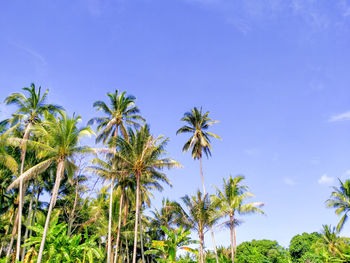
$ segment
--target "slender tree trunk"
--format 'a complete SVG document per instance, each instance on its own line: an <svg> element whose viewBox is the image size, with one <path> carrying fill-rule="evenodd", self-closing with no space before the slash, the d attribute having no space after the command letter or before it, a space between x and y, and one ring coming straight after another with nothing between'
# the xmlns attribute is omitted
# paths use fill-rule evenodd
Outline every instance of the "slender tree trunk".
<svg viewBox="0 0 350 263"><path fill-rule="evenodd" d="M41 263L45 244L47 234L49 226L50 221L50 217L54 206L55 206L57 198L61 180L63 176L64 170L64 163L65 161L62 157L59 161L57 168L56 178L54 187L52 192L51 199L47 215L43 234L39 251L37 263Z"/></svg>
<svg viewBox="0 0 350 263"><path fill-rule="evenodd" d="M29 230L28 226L30 225L32 212L33 200L34 199L35 187L34 182L33 185L33 189L31 195L29 207L27 220L26 224L26 228L24 238L24 243L28 237ZM21 258L23 262L25 254L26 253L26 249L24 248L22 248L22 251Z"/></svg>
<svg viewBox="0 0 350 263"><path fill-rule="evenodd" d="M33 214L31 219L30 226L32 226L35 220L35 219L36 212L38 208L39 198L42 190L39 185L37 192L37 196L35 202L35 206L33 210ZM32 230L30 229L29 233L29 237L33 236L32 235Z"/></svg>
<svg viewBox="0 0 350 263"><path fill-rule="evenodd" d="M200 233L200 257L199 261L200 263L204 263L204 234L202 233Z"/></svg>
<svg viewBox="0 0 350 263"><path fill-rule="evenodd" d="M136 263L137 241L138 233L138 226L139 214L140 196L140 174L138 173L136 177L137 182L136 195L136 207L135 224L134 237L134 241L133 258L132 263Z"/></svg>
<svg viewBox="0 0 350 263"><path fill-rule="evenodd" d="M68 228L67 233L69 237L71 234L73 224L74 220L75 212L78 200L79 194L78 190L79 184L77 179L76 183L75 192L76 190L75 195L75 197L73 206L72 211L69 217Z"/></svg>
<svg viewBox="0 0 350 263"><path fill-rule="evenodd" d="M19 204L18 211L19 215L18 228L17 232L18 232L17 242L16 255L16 261L18 261L20 256L21 239L22 215L22 211L24 195L23 186L23 181L21 178L19 188ZM27 142L29 138L31 126L31 125L30 121L26 126L23 139L21 146L21 158L20 177L21 177L24 172L24 167L26 152Z"/></svg>
<svg viewBox="0 0 350 263"><path fill-rule="evenodd" d="M111 249L112 245L111 238L112 218L112 214L113 198L114 179L114 177L113 176L112 179L110 189L110 196L109 213L109 217L108 234L108 238L107 243L108 241L107 256L107 263L111 263Z"/></svg>
<svg viewBox="0 0 350 263"><path fill-rule="evenodd" d="M11 214L9 221L9 224L7 229L6 230L4 237L6 237L8 234L11 224L11 223L14 218L14 210ZM4 240L1 245L0 252L0 259L1 257L4 246Z"/></svg>
<svg viewBox="0 0 350 263"><path fill-rule="evenodd" d="M117 263L118 256L118 252L120 236L121 229L122 217L123 200L124 198L124 189L122 189L120 200L119 209L118 227L117 237L116 244L115 254L114 263Z"/></svg>
<svg viewBox="0 0 350 263"><path fill-rule="evenodd" d="M215 236L214 231L212 226L210 226L210 230L213 244L214 252L216 260L216 263L219 263L218 257L216 244L215 240ZM202 158L199 158L200 167L201 177L203 189L204 197L206 194L206 190L204 180L204 178L202 166Z"/></svg>
<svg viewBox="0 0 350 263"><path fill-rule="evenodd" d="M15 220L12 231L11 238L8 248L6 256L8 258L10 257L14 241L15 236L17 232L18 227L17 229L19 217L18 209L15 217Z"/></svg>
<svg viewBox="0 0 350 263"><path fill-rule="evenodd" d="M143 236L142 221L142 211L140 214L139 218L139 222L140 226L139 225L140 231L140 239L141 251L142 259L142 263L145 263L144 251L143 242ZM140 207L141 205L142 201L141 203L140 201ZM140 210L141 211L141 208Z"/></svg>
<svg viewBox="0 0 350 263"><path fill-rule="evenodd" d="M234 244L234 222L233 215L230 215L230 230L231 236L230 234L231 238L231 255L232 263L236 262L235 261Z"/></svg>

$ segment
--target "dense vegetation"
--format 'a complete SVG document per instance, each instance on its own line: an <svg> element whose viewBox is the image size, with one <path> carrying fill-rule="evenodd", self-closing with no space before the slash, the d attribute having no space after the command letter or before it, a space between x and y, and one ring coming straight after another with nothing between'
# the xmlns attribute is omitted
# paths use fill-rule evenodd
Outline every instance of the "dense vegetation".
<svg viewBox="0 0 350 263"><path fill-rule="evenodd" d="M5 103L17 107L11 118L2 120L0 127L0 262L7 262L133 262L235 262L239 263L326 262L350 262L350 239L340 236L343 225L347 222L350 205L350 180L339 182L339 187L335 187L327 203L341 217L337 228L325 225L320 233L303 233L292 238L289 248L284 248L275 241L265 240L254 240L237 245L236 230L243 216L250 214L264 214L262 202L250 201L254 196L245 184L243 176L223 178L222 185L215 188L215 194L211 195L206 191L202 166L203 157L211 157L211 139L221 139L209 130L217 121L211 119L208 112L196 107L185 113L182 119L184 126L178 129L177 134L189 134L188 138L183 147L184 152L190 151L193 159L198 160L201 191L187 195L178 200L163 199L161 208L151 208L152 192L162 191L164 185L171 185L165 171L182 165L168 157L166 151L167 137L153 135L136 105L135 97L119 91L108 93L106 99L94 103L98 116L84 125L79 116L69 114L60 106L46 103L48 91L43 92L33 84L21 93L14 93L5 98ZM227 247L216 247L215 234L219 226L227 226ZM96 144L92 146L82 145L80 140L85 136L96 136ZM214 250L207 250L203 237L208 233L211 237Z"/></svg>

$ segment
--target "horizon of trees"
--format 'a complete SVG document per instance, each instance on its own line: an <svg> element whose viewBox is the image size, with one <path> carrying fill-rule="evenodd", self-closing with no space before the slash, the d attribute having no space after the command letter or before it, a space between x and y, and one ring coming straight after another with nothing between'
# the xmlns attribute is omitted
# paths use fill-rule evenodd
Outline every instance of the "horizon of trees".
<svg viewBox="0 0 350 263"><path fill-rule="evenodd" d="M303 233L292 238L288 249L282 247L276 241L264 240L253 240L237 244L236 229L242 222L241 217L251 214L263 214L264 202L251 201L254 195L245 184L245 176L222 178L222 186L216 186L213 194L209 194L205 186L205 172L202 167L203 155L209 160L212 152L211 140L221 138L209 130L217 121L210 118L209 113L198 106L185 113L181 120L184 124L174 133L189 135L183 146L183 152L191 151L191 157L199 163L198 184L203 188L195 193L185 195L179 200L163 199L161 208L151 208L153 193L162 190L165 185L172 185L165 171L182 165L167 155L166 149L168 137L153 135L133 96L116 90L92 105L99 115L83 125L80 116L67 113L62 106L47 103L48 90L43 91L32 84L21 92L11 94L3 101L9 105L15 105L17 109L8 119L0 120L0 262L105 262L109 263L164 262L239 262L272 262L350 262L350 239L339 235L347 221L350 208L350 180L339 181L339 187L335 187L326 203L341 217L336 228L325 224L319 233ZM228 230L227 247L216 247L215 233L223 228ZM81 139L86 136L96 136L94 147L81 144ZM211 236L213 251L206 249L204 238L207 233ZM41 197L47 193L51 198L47 203Z"/></svg>

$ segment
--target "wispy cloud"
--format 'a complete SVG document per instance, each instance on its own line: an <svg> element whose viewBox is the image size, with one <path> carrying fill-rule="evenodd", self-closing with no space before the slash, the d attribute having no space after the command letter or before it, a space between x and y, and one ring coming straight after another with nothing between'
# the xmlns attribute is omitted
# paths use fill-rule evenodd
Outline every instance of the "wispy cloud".
<svg viewBox="0 0 350 263"><path fill-rule="evenodd" d="M332 184L334 181L334 177L331 177L326 174L323 174L319 180L318 179L318 184Z"/></svg>
<svg viewBox="0 0 350 263"><path fill-rule="evenodd" d="M10 42L12 45L23 51L34 58L37 62L41 63L43 66L47 65L47 62L43 55L42 55L33 49L30 48L20 44L14 42Z"/></svg>
<svg viewBox="0 0 350 263"><path fill-rule="evenodd" d="M285 177L284 179L284 183L287 185L292 186L296 185L296 182L292 179L288 177Z"/></svg>
<svg viewBox="0 0 350 263"><path fill-rule="evenodd" d="M331 122L343 121L350 120L350 111L346 111L348 112L344 112L336 115L331 116L328 121Z"/></svg>

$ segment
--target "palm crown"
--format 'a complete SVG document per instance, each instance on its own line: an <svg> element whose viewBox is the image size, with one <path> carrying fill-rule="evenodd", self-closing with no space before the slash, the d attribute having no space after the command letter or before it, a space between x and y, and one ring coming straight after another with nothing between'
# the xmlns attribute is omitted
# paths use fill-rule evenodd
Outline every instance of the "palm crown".
<svg viewBox="0 0 350 263"><path fill-rule="evenodd" d="M125 91L120 94L117 89L114 93L106 93L109 98L110 106L108 106L105 102L101 101L97 101L92 105L99 111L101 111L107 116L103 117L97 117L90 120L89 124L97 123L97 129L99 133L96 139L96 142L101 142L106 143L111 136L116 137L119 128L124 137L127 138L128 134L126 125L137 127L139 126L139 122L144 122L144 120L139 114L139 109L135 105L135 97L130 95L127 96Z"/></svg>
<svg viewBox="0 0 350 263"><path fill-rule="evenodd" d="M209 127L218 122L218 121L212 119L208 117L209 113L208 111L204 113L202 112L202 108L199 109L195 106L190 112L186 112L181 120L182 121L186 122L186 125L180 128L177 132L177 134L186 133L191 133L192 135L183 147L183 151L187 152L192 147L192 156L194 159L198 159L202 158L203 152L205 153L207 157L211 155L210 137L213 137L219 139L221 138L217 135L208 131L207 131Z"/></svg>
<svg viewBox="0 0 350 263"><path fill-rule="evenodd" d="M345 180L347 181L343 182L339 180L340 187L334 187L334 190L331 195L330 199L327 200L327 206L329 207L336 208L336 211L335 211L337 215L343 214L343 215L340 221L337 226L337 231L341 231L345 223L348 219L348 213L350 210L350 180Z"/></svg>

